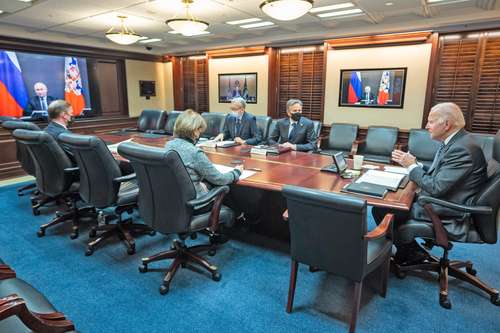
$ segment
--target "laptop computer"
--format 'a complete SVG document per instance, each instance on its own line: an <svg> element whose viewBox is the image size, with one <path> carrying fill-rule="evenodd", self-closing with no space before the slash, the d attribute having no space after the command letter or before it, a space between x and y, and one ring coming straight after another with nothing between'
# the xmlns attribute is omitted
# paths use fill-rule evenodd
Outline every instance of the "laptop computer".
<svg viewBox="0 0 500 333"><path fill-rule="evenodd" d="M321 171L331 172L340 174L341 175L346 172L347 168L347 163L342 152L339 152L333 155L332 154L333 163L322 168Z"/></svg>

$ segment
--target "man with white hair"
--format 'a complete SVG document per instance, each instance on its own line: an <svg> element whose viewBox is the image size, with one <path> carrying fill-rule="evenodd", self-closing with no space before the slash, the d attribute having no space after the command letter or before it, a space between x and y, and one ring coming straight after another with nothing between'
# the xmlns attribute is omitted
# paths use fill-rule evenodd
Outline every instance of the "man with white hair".
<svg viewBox="0 0 500 333"><path fill-rule="evenodd" d="M31 116L32 112L36 110L37 111L48 111L48 107L56 98L47 95L48 91L47 86L42 82L36 82L34 85L35 96L33 96L24 111L24 116Z"/></svg>
<svg viewBox="0 0 500 333"><path fill-rule="evenodd" d="M393 151L392 156L393 160L409 170L409 179L417 184L420 190L419 195L424 195L460 204L469 204L487 178L487 165L482 151L468 132L464 130L465 122L462 112L455 103L441 103L434 106L430 111L426 127L432 139L442 142L429 169L422 166L411 153L398 150ZM474 227L468 215L441 206L433 205L433 209L442 219L447 233L452 239L465 241L469 229ZM431 222L423 206L415 201L409 213L396 213L395 230L404 230L404 225L410 219ZM398 237L396 233L396 245L398 249L395 259L401 264L414 262L415 258L422 259L418 254L420 248L416 242L404 244L398 243ZM373 208L372 213L378 224L388 210L380 208Z"/></svg>
<svg viewBox="0 0 500 333"><path fill-rule="evenodd" d="M230 111L225 120L223 131L214 139L218 141L225 140L233 140L238 144L242 144L255 145L259 144L262 139L262 134L258 129L256 123L256 117L245 111L246 107L246 101L241 97L236 97L231 100Z"/></svg>

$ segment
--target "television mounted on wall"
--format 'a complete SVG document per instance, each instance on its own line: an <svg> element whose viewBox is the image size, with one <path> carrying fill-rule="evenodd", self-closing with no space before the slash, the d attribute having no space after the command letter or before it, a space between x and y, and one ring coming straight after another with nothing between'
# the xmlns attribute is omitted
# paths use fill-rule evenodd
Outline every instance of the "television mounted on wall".
<svg viewBox="0 0 500 333"><path fill-rule="evenodd" d="M218 98L219 103L230 103L233 98L240 97L246 100L246 103L251 104L257 104L257 73L231 73L229 74L219 74L218 77Z"/></svg>

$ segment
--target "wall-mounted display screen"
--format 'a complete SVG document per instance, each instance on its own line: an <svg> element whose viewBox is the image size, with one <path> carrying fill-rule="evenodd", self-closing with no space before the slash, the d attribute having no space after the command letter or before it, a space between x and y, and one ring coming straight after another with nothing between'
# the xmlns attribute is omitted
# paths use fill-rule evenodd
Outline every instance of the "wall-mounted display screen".
<svg viewBox="0 0 500 333"><path fill-rule="evenodd" d="M339 106L359 107L392 108L403 108L406 76L407 68L382 68L378 69L346 69L341 71L340 79Z"/></svg>
<svg viewBox="0 0 500 333"><path fill-rule="evenodd" d="M233 98L237 97L241 97L245 99L247 103L253 104L257 104L257 73L237 73L233 74L218 74L219 99L219 103L230 103Z"/></svg>

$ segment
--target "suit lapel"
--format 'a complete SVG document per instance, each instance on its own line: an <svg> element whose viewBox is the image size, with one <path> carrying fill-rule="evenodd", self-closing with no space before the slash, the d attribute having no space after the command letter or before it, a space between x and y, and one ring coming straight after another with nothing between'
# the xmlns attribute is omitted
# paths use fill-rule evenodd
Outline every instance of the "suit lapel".
<svg viewBox="0 0 500 333"><path fill-rule="evenodd" d="M463 129L461 129L455 134L445 146L442 152L441 153L440 160L435 164L433 168L428 171L429 174L433 172L434 170L438 169L444 157L447 152L457 140L464 136L464 135L468 133Z"/></svg>

